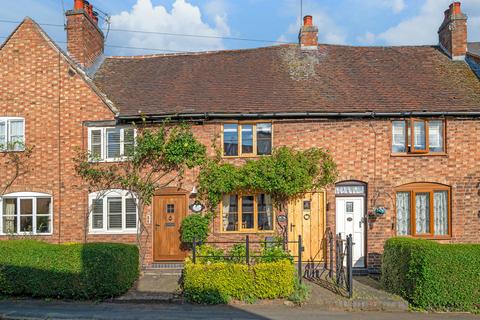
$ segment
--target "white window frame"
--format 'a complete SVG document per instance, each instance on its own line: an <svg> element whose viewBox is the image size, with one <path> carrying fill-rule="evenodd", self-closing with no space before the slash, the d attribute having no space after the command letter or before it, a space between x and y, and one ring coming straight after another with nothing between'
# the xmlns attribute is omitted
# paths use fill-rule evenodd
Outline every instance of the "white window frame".
<svg viewBox="0 0 480 320"><path fill-rule="evenodd" d="M20 152L25 150L26 137L25 136L25 118L21 117L0 117L0 122L4 122L5 124L5 130L4 132L6 146L0 146L0 152ZM7 149L8 144L11 143L11 122L13 121L22 121L23 123L23 129L22 133L23 139L23 145L18 149L17 150L13 149Z"/></svg>
<svg viewBox="0 0 480 320"><path fill-rule="evenodd" d="M92 131L100 130L101 134L101 153L99 161L102 162L119 162L128 160L128 157L124 155L125 150L124 149L125 133L125 129L134 129L134 145L136 145L137 130L129 126L119 126L115 127L88 127L88 151L92 153L92 140L91 142L92 135ZM106 132L110 129L120 129L120 157L114 158L107 158L107 136Z"/></svg>
<svg viewBox="0 0 480 320"><path fill-rule="evenodd" d="M10 199L15 198L16 200L17 212L16 216L17 222L17 228L16 232L12 234L8 232L8 235L19 236L26 235L44 236L48 236L53 234L54 223L53 218L53 206L54 204L52 195L44 193L30 192L19 192L3 195L5 196L0 197L0 235L7 235L4 231L3 222L4 214L3 210L4 206L4 199ZM50 228L50 232L46 233L37 233L37 198L49 198L51 202L49 216L51 225ZM20 200L32 200L32 232L20 232L20 219L21 215L19 210L20 210Z"/></svg>
<svg viewBox="0 0 480 320"><path fill-rule="evenodd" d="M136 196L130 192L126 190L116 189L110 189L112 190L107 190L95 192L89 194L88 208L89 216L89 234L136 234L137 232L139 222L138 215L138 200ZM108 198L122 198L122 229L113 229L109 230L108 225ZM136 210L136 216L137 214L136 223L136 228L126 228L126 199L135 199L137 205ZM93 228L93 209L92 211L93 200L99 200L100 198L103 202L103 228Z"/></svg>

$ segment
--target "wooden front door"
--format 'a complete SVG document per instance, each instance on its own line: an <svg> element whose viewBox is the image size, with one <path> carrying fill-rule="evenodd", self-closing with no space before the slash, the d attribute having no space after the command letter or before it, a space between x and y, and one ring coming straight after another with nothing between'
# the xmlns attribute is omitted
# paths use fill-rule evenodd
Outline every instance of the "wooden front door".
<svg viewBox="0 0 480 320"><path fill-rule="evenodd" d="M307 193L301 198L289 203L288 208L288 237L289 241L297 241L300 234L302 237L302 242L304 249L302 253L302 260L306 261L319 262L323 260L325 251L324 241L325 223L325 192L319 192L317 193ZM298 243L289 243L289 250L292 255L298 256Z"/></svg>
<svg viewBox="0 0 480 320"><path fill-rule="evenodd" d="M181 245L180 234L180 226L182 221L186 214L187 199L185 194L174 194L172 195L167 195L155 196L153 202L154 228L153 232L154 242L153 248L155 261L176 260L183 260L186 254Z"/></svg>

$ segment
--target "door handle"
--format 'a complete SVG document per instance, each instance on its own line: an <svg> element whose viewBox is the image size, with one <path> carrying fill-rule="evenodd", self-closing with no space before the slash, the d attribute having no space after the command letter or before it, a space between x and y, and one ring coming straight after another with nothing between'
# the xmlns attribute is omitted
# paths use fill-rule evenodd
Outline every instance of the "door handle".
<svg viewBox="0 0 480 320"><path fill-rule="evenodd" d="M158 224L154 225L157 227L160 227L160 225Z"/></svg>
<svg viewBox="0 0 480 320"><path fill-rule="evenodd" d="M290 226L290 232L293 232L293 227L294 229L295 225L291 223Z"/></svg>

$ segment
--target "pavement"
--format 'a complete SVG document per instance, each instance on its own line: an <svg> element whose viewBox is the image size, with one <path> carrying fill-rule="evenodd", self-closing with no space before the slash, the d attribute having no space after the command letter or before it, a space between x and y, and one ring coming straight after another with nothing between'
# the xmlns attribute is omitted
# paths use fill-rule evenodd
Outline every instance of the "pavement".
<svg viewBox="0 0 480 320"><path fill-rule="evenodd" d="M312 305L301 307L290 307L283 305L231 305L209 306L182 304L148 304L69 302L34 300L0 300L0 320L18 320L22 319L31 320L83 320L87 319L102 320L114 319L118 320L129 319L147 320L163 319L167 320L188 319L289 319L295 318L305 320L315 319L320 320L348 320L352 319L359 320L375 320L379 319L390 320L400 320L404 319L411 320L417 319L422 320L459 319L480 319L479 317L474 315L453 313L435 314L400 312L395 313L377 312L339 312L319 310L316 306Z"/></svg>

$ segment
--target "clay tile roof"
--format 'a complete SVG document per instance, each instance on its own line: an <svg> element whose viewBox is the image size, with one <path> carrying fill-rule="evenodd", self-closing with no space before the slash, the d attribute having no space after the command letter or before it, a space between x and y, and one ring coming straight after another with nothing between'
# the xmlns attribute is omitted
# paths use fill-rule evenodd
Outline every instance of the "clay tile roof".
<svg viewBox="0 0 480 320"><path fill-rule="evenodd" d="M122 116L138 115L139 111L149 115L156 115L180 113L260 113L283 112L398 112L424 111L433 112L456 111L480 111L480 82L465 62L451 61L437 46L375 47L359 47L328 45L321 45L315 51L301 51L298 45L284 45L264 48L206 53L146 56L142 57L108 57L94 76L94 81L120 110Z"/></svg>

